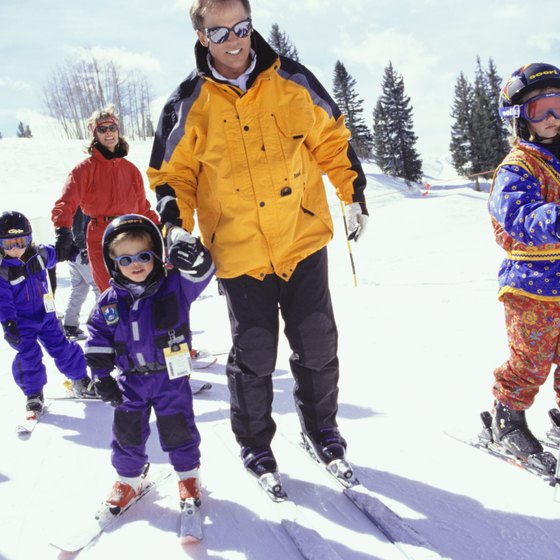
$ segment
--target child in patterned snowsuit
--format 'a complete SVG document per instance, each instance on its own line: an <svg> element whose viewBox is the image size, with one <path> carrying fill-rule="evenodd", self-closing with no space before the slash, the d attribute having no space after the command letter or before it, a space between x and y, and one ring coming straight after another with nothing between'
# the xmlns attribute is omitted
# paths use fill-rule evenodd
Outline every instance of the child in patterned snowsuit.
<svg viewBox="0 0 560 560"><path fill-rule="evenodd" d="M198 478L200 436L195 424L190 384L187 376L179 376L181 366L168 357L174 352L188 362L189 307L211 280L214 270L210 254L197 242L196 263L188 273L163 267L163 239L159 230L149 219L138 214L120 216L108 225L103 238L103 257L112 279L110 288L101 295L88 321L89 338L86 343L86 357L100 397L115 407L112 444L112 463L119 476L106 502L112 508L123 509L141 490L145 480L141 475L147 462L146 443L150 432L149 421L152 407L156 415L161 446L169 455L170 461L178 475L181 500L190 499L200 502ZM110 373L115 367L119 373L116 381Z"/></svg>
<svg viewBox="0 0 560 560"><path fill-rule="evenodd" d="M512 149L496 171L489 199L489 208L497 242L508 252L499 272L499 298L504 303L510 358L495 370L493 392L495 399L492 428L493 438L521 460L541 457L543 447L527 427L525 411L531 406L540 387L546 379L555 363L554 387L560 404L560 246L560 70L548 64L534 63L523 67L513 73L500 94L500 113L513 132Z"/></svg>
<svg viewBox="0 0 560 560"><path fill-rule="evenodd" d="M32 241L31 224L20 212L8 211L0 215L0 319L6 341L17 352L12 365L12 371L15 382L27 397L27 410L30 415L41 413L44 403L43 388L47 382L46 368L42 361L42 353L39 342L54 360L57 368L73 382L74 392L79 396L95 396L94 391L86 370L86 364L82 348L75 342L70 342L66 339L55 311L53 297L48 283L47 270L54 267L57 262L54 246L48 245L35 245Z"/></svg>

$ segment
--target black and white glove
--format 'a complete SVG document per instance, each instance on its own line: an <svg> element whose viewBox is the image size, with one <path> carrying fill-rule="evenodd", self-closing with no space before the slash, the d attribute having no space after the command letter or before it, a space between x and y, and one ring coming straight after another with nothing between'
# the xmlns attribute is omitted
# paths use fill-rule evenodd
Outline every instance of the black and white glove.
<svg viewBox="0 0 560 560"><path fill-rule="evenodd" d="M96 377L94 380L94 385L98 395L105 402L115 407L123 403L122 392L114 378L110 374L102 377Z"/></svg>
<svg viewBox="0 0 560 560"><path fill-rule="evenodd" d="M15 320L12 319L2 322L2 326L4 333L4 337L6 341L12 348L17 350L21 342L21 338L17 324Z"/></svg>
<svg viewBox="0 0 560 560"><path fill-rule="evenodd" d="M73 249L74 245L74 241L72 232L69 228L63 227L59 227L55 229L55 245L56 255L58 262L61 262L69 260L72 254Z"/></svg>
<svg viewBox="0 0 560 560"><path fill-rule="evenodd" d="M347 209L348 229L349 232L348 239L357 242L362 236L366 228L369 216L365 202L355 202L348 205Z"/></svg>
<svg viewBox="0 0 560 560"><path fill-rule="evenodd" d="M159 199L156 206L156 210L160 216L160 220L162 224L169 224L168 227L172 225L182 227L182 221L180 217L180 212L178 207L177 200L174 196L166 195Z"/></svg>
<svg viewBox="0 0 560 560"><path fill-rule="evenodd" d="M168 232L166 238L169 262L175 267L193 277L198 278L204 277L212 267L212 260L208 252L199 239L193 236L184 229L177 227L172 227Z"/></svg>

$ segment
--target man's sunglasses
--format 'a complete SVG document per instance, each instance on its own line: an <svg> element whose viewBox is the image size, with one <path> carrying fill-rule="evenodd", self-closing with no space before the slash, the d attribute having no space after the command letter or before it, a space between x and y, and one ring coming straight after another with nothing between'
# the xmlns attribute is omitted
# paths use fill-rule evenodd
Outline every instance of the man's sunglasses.
<svg viewBox="0 0 560 560"><path fill-rule="evenodd" d="M130 266L134 262L138 262L141 264L146 264L152 261L156 254L151 251L147 250L146 251L142 251L134 255L124 255L114 258L114 261L121 267L126 267Z"/></svg>
<svg viewBox="0 0 560 560"><path fill-rule="evenodd" d="M0 248L3 250L10 250L16 248L23 249L30 245L32 241L32 236L30 233L29 235L19 236L20 237L4 238L0 239Z"/></svg>
<svg viewBox="0 0 560 560"><path fill-rule="evenodd" d="M231 31L239 38L246 38L252 32L252 25L251 18L248 18L237 23L232 28L224 27L203 28L203 32L209 40L216 44L221 44L228 40Z"/></svg>
<svg viewBox="0 0 560 560"><path fill-rule="evenodd" d="M104 134L109 131L112 132L116 132L118 129L117 125L113 124L106 126L101 125L96 128L96 131L102 134Z"/></svg>
<svg viewBox="0 0 560 560"><path fill-rule="evenodd" d="M537 96L520 105L516 105L500 109L500 114L504 117L522 118L529 122L536 123L544 121L550 114L560 121L560 93L554 92Z"/></svg>

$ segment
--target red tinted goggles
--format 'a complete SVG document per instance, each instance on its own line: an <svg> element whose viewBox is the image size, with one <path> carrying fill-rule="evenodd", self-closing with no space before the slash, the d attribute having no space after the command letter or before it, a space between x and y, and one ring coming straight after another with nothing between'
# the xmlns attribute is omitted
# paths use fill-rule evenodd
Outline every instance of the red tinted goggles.
<svg viewBox="0 0 560 560"><path fill-rule="evenodd" d="M30 245L32 241L32 236L30 233L29 235L19 236L20 237L2 238L0 240L0 248L4 250L10 250L15 248L19 248L23 249Z"/></svg>
<svg viewBox="0 0 560 560"><path fill-rule="evenodd" d="M541 122L551 115L560 120L560 93L555 92L537 96L529 100L521 106L520 112L520 116L530 122L536 123Z"/></svg>

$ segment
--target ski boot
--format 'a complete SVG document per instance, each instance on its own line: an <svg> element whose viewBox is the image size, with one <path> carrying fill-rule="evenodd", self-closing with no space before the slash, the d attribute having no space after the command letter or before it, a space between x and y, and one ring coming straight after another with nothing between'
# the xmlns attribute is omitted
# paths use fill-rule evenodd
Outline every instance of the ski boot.
<svg viewBox="0 0 560 560"><path fill-rule="evenodd" d="M203 518L200 510L201 504L201 492L199 474L199 469L197 468L191 470L177 473L180 479L178 483L179 490L181 514L180 515L180 540L182 544L188 544L200 541L203 537Z"/></svg>
<svg viewBox="0 0 560 560"><path fill-rule="evenodd" d="M336 427L329 427L310 432L311 433L302 432L302 446L316 461L325 465L330 474L334 476L340 483L347 487L352 487L359 483L354 475L352 467L346 460L345 455L347 443Z"/></svg>
<svg viewBox="0 0 560 560"><path fill-rule="evenodd" d="M76 398L81 398L100 399L95 389L94 383L88 376L84 376L84 377L78 380L72 380L72 392Z"/></svg>
<svg viewBox="0 0 560 560"><path fill-rule="evenodd" d="M528 464L545 473L554 474L556 467L556 459L552 454L543 450L543 446L530 430L527 423L524 411L516 411L496 401L494 407L494 412L490 429L493 441L519 460Z"/></svg>
<svg viewBox="0 0 560 560"><path fill-rule="evenodd" d="M26 414L27 419L32 419L36 418L42 414L44 407L44 396L42 390L40 393L29 395L27 397L26 407L27 415Z"/></svg>
<svg viewBox="0 0 560 560"><path fill-rule="evenodd" d="M63 327L66 338L71 341L79 341L87 339L87 334L81 329L77 326L64 325Z"/></svg>
<svg viewBox="0 0 560 560"><path fill-rule="evenodd" d="M115 481L108 497L105 501L105 504L108 508L111 514L116 515L128 507L131 503L142 491L147 484L147 479L145 474L137 477L119 477L119 480Z"/></svg>
<svg viewBox="0 0 560 560"><path fill-rule="evenodd" d="M241 452L241 456L245 469L256 478L261 486L273 501L283 501L287 496L283 489L275 458L270 447L242 447Z"/></svg>

